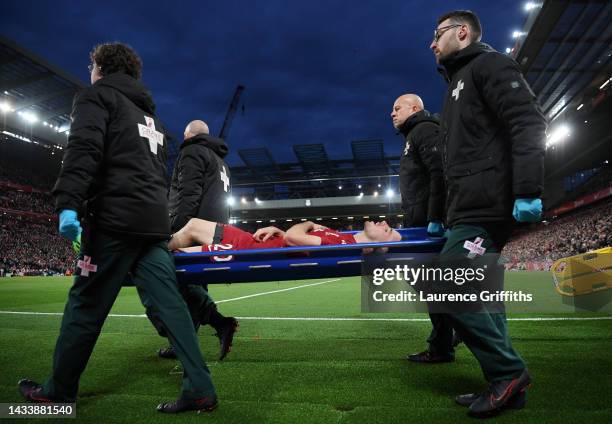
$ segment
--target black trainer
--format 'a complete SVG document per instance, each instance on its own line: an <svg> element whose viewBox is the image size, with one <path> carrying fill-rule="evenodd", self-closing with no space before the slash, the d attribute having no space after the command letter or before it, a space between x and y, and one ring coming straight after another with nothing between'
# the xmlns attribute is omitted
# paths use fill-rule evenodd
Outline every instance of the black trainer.
<svg viewBox="0 0 612 424"><path fill-rule="evenodd" d="M157 411L164 413L178 413L188 411L208 412L214 410L218 405L218 401L216 396L212 397L206 397L190 400L179 398L175 402L162 403L157 406Z"/></svg>
<svg viewBox="0 0 612 424"><path fill-rule="evenodd" d="M405 358L410 361L420 363L441 363L454 362L455 360L454 355L440 355L427 350L422 352L409 355Z"/></svg>
<svg viewBox="0 0 612 424"><path fill-rule="evenodd" d="M164 348L160 348L157 353L160 358L169 359L176 359L177 357L174 348L171 346Z"/></svg>
<svg viewBox="0 0 612 424"><path fill-rule="evenodd" d="M526 401L526 391L524 388L522 391L510 398L506 404L504 405L503 409L511 409L518 410L524 408ZM460 395L455 398L455 402L460 406L469 407L480 397L482 393L472 393L468 394Z"/></svg>
<svg viewBox="0 0 612 424"><path fill-rule="evenodd" d="M218 327L216 327L217 332L217 336L220 342L220 347L219 360L223 360L231 350L233 339L235 333L238 329L239 325L238 321L232 317L225 317L222 321Z"/></svg>
<svg viewBox="0 0 612 424"><path fill-rule="evenodd" d="M477 398L469 407L469 414L476 417L486 417L494 415L500 412L510 400L525 390L531 383L531 378L527 370L524 370L519 376L510 380L504 380L491 383L488 389Z"/></svg>
<svg viewBox="0 0 612 424"><path fill-rule="evenodd" d="M18 389L22 396L28 401L38 403L49 403L54 401L46 396L42 396L41 393L43 388L40 384L33 381L29 379L23 379L18 382Z"/></svg>

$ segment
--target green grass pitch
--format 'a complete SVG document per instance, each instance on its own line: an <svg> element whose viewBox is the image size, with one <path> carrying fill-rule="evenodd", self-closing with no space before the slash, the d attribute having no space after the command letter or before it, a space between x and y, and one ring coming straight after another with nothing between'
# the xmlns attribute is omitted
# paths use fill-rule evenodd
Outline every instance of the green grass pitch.
<svg viewBox="0 0 612 424"><path fill-rule="evenodd" d="M175 399L179 391L180 376L170 372L177 362L157 358L154 352L166 342L158 336L147 319L140 317L144 312L133 287L123 289L111 313L136 316L108 318L81 382L76 420L97 423L178 422L245 423L370 423L469 422L466 410L454 404L453 397L460 393L482 390L484 385L478 364L464 345L459 346L455 364L419 365L407 362L404 355L424 349L430 326L427 321L379 321L370 318L407 318L405 314L361 314L360 309L360 280L356 277L335 280L297 281L211 286L211 293L218 302L221 313L242 317L233 350L225 361L217 362L218 342L210 326L200 329L199 339L220 397L220 408L209 414L184 413L178 416L165 416L154 411L158 402ZM534 380L525 410L503 414L494 421L515 423L612 422L612 320L585 320L581 321L509 321L509 327L514 345L526 360ZM53 350L61 319L58 315L11 314L6 311L62 313L71 278L33 277L0 280L0 402L21 402L15 383L24 376L43 381L50 372ZM507 273L507 286L526 284L550 286L550 276L545 273ZM261 317L332 318L366 318L362 320L266 320ZM245 296L303 286L310 286L256 296Z"/></svg>

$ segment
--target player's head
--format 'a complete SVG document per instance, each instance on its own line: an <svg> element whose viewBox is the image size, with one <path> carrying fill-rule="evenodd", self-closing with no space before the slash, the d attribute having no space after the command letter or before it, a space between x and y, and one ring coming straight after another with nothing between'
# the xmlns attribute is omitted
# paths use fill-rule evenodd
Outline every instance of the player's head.
<svg viewBox="0 0 612 424"><path fill-rule="evenodd" d="M129 75L138 80L142 77L142 61L136 52L128 45L117 42L115 43L104 43L95 46L90 54L90 73L91 83L93 84L103 77L111 74L120 72Z"/></svg>
<svg viewBox="0 0 612 424"><path fill-rule="evenodd" d="M468 10L457 10L443 14L438 18L433 40L430 47L436 58L437 63L454 53L468 46L474 42L480 41L482 34L482 28L478 16L474 13Z"/></svg>
<svg viewBox="0 0 612 424"><path fill-rule="evenodd" d="M363 233L370 241L375 242L382 242L401 241L402 238L400 234L389 226L385 221L377 222L369 221L364 222L364 228Z"/></svg>
<svg viewBox="0 0 612 424"><path fill-rule="evenodd" d="M404 94L395 100L391 114L392 122L395 129L399 129L406 121L409 118L414 114L424 109L424 105L422 99L418 95L412 94Z"/></svg>
<svg viewBox="0 0 612 424"><path fill-rule="evenodd" d="M198 135L202 134L209 135L209 128L207 124L203 121L199 120L194 120L189 123L185 129L184 134L184 140L194 137Z"/></svg>

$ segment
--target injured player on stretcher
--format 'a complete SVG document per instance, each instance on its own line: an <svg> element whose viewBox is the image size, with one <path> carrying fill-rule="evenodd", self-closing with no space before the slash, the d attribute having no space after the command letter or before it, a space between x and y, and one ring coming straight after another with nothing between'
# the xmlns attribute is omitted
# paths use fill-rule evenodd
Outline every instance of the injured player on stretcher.
<svg viewBox="0 0 612 424"><path fill-rule="evenodd" d="M170 250L185 252L209 252L225 250L235 250L273 248L279 248L291 246L311 246L399 241L402 239L401 235L390 227L385 221L380 222L366 221L363 230L354 234L348 234L339 232L309 221L304 222L294 225L285 232L272 226L259 229L252 234L230 225L217 223L196 218L192 218L184 227L172 236L168 246ZM368 253L365 248L363 253Z"/></svg>

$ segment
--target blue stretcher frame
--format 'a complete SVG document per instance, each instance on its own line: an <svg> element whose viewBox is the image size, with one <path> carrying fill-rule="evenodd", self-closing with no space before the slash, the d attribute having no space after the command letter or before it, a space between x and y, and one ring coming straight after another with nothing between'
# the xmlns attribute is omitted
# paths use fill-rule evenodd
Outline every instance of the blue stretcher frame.
<svg viewBox="0 0 612 424"><path fill-rule="evenodd" d="M375 248L387 247L389 253L427 253L440 252L446 239L442 237L431 237L427 235L426 228L399 229L403 241L380 243L365 243L345 245L310 246L208 252L174 253L178 284L224 284L246 282L262 282L343 277L361 275L363 258L362 249L370 247ZM231 261L213 262L211 256L225 257L234 256ZM353 234L357 231L347 231L348 234Z"/></svg>

